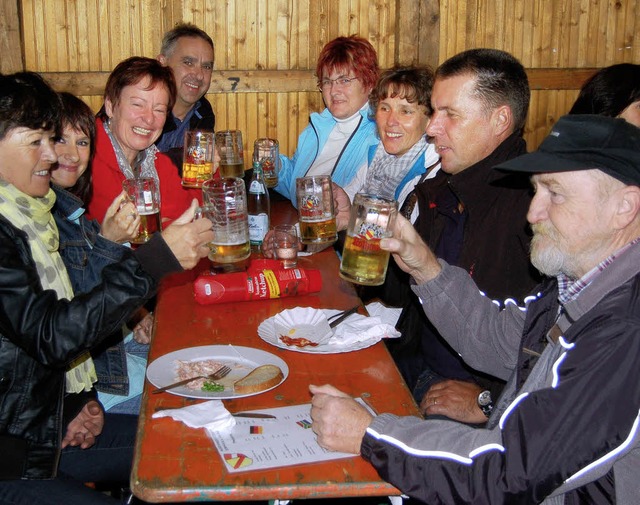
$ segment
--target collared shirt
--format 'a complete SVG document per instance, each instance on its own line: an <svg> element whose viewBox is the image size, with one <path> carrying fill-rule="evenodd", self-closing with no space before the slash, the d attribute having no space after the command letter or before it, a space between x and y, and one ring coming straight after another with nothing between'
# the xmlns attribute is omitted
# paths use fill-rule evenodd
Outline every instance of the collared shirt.
<svg viewBox="0 0 640 505"><path fill-rule="evenodd" d="M580 279L573 281L564 274L559 274L557 278L559 294L558 297L560 304L565 304L577 298L584 288L586 288L596 277L615 261L618 256L629 248L640 242L640 236L613 253L580 278Z"/></svg>
<svg viewBox="0 0 640 505"><path fill-rule="evenodd" d="M167 131L164 132L156 144L160 152L165 152L172 148L181 147L184 145L184 136L190 125L190 120L194 115L200 119L203 118L198 111L202 102L198 101L189 111L182 121L171 113L167 120L168 121L174 121L176 128L175 130Z"/></svg>

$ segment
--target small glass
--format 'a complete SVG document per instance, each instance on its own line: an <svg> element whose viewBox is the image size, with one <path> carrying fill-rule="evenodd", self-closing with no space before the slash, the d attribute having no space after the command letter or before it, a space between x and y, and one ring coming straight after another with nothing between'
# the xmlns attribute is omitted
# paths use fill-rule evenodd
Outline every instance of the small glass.
<svg viewBox="0 0 640 505"><path fill-rule="evenodd" d="M214 133L210 131L190 130L185 133L183 158L182 183L184 187L193 187L197 188L201 187L203 182L211 178L213 171L214 147Z"/></svg>
<svg viewBox="0 0 640 505"><path fill-rule="evenodd" d="M208 214L206 216L213 222L214 240L210 245L211 251L208 258L214 263L235 263L247 259L251 252L250 246L246 192L244 182L241 178L224 178L205 181L202 186L203 198Z"/></svg>
<svg viewBox="0 0 640 505"><path fill-rule="evenodd" d="M161 231L160 204L160 199L158 187L154 178L139 178L137 179L126 179L123 183L123 188L126 192L129 198L134 204L141 219L137 237L130 241L134 244L141 244L147 242L155 232Z"/></svg>
<svg viewBox="0 0 640 505"><path fill-rule="evenodd" d="M297 266L298 244L298 233L295 225L284 224L275 226L273 230L273 250L275 258L281 261L282 264L285 269L295 268Z"/></svg>
<svg viewBox="0 0 640 505"><path fill-rule="evenodd" d="M242 134L240 130L223 130L215 133L215 142L220 158L220 162L219 166L220 176L224 178L229 177L238 177L242 178L244 175L244 156Z"/></svg>
<svg viewBox="0 0 640 505"><path fill-rule="evenodd" d="M351 210L348 228L341 261L339 274L343 279L358 284L374 286L383 284L385 279L389 260L389 252L380 249L380 239L392 236L391 232L397 211L397 201L368 194L359 193L355 195Z"/></svg>
<svg viewBox="0 0 640 505"><path fill-rule="evenodd" d="M300 234L301 242L305 244L331 244L337 240L337 231L332 188L330 176L324 175L322 176L309 176L296 179L296 194L300 226Z"/></svg>
<svg viewBox="0 0 640 505"><path fill-rule="evenodd" d="M270 138L259 138L254 143L253 161L260 163L262 170L266 186L271 189L278 184L278 176L280 168L279 148L279 144L278 140Z"/></svg>

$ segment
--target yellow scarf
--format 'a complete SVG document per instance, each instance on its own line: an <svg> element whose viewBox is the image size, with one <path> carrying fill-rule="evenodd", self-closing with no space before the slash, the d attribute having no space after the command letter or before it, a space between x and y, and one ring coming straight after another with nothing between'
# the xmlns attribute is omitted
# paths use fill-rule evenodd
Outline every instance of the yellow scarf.
<svg viewBox="0 0 640 505"><path fill-rule="evenodd" d="M16 227L26 233L31 251L43 289L50 289L55 291L60 299L73 299L73 291L66 268L58 251L59 245L59 234L51 209L55 202L55 194L52 189L43 197L37 198L31 197L23 193L10 183L0 179L0 213ZM69 368L66 374L66 391L72 393L77 393L83 390L89 391L97 378L93 362L89 353L84 353L69 364Z"/></svg>

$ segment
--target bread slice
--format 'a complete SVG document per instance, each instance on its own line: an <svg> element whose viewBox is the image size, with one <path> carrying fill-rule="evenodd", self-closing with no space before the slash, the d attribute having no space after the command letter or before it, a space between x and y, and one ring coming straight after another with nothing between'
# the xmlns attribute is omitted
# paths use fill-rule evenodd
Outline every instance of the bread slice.
<svg viewBox="0 0 640 505"><path fill-rule="evenodd" d="M270 364L265 364L257 367L244 377L234 383L234 392L240 394L246 394L257 393L268 389L280 383L284 378L282 371L278 366Z"/></svg>

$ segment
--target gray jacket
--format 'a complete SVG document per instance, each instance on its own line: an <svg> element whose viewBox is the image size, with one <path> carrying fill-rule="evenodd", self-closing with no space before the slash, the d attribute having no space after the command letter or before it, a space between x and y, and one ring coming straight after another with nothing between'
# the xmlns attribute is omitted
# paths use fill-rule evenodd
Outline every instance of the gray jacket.
<svg viewBox="0 0 640 505"><path fill-rule="evenodd" d="M557 281L550 279L540 286L540 291L519 307L514 302L498 303L483 296L465 271L445 264L438 278L413 288L422 301L426 313L447 340L472 367L509 380L486 428L478 429L450 421L423 420L412 417L400 418L386 413L375 418L367 430L361 450L384 478L406 493L428 503L474 504L525 503L562 504L585 503L636 504L640 494L638 432L640 404L640 289L640 243L626 250L574 300L561 308L557 299Z"/></svg>

